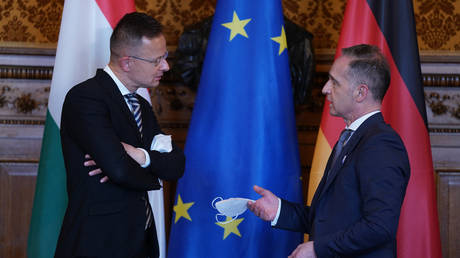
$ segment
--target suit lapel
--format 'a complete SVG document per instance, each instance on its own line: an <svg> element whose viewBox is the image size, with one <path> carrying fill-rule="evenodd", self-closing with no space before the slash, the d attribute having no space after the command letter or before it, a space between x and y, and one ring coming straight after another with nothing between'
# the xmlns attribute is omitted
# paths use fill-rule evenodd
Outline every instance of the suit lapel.
<svg viewBox="0 0 460 258"><path fill-rule="evenodd" d="M326 167L325 172L328 171L327 178L325 173L319 185L312 201L312 207L314 206L314 202L316 203L324 194L331 185L335 178L338 174L346 161L347 157L351 154L366 132L370 126L376 123L380 123L384 121L381 113L377 113L368 118L353 134L343 149L334 165L332 167L332 155L330 156ZM335 152L335 145L333 150Z"/></svg>
<svg viewBox="0 0 460 258"><path fill-rule="evenodd" d="M328 175L327 173L329 173L331 168L332 159L332 155L334 154L336 147L337 143L336 143L328 159L323 175L321 180L316 190L312 200L311 207L313 208L324 189Z"/></svg>
<svg viewBox="0 0 460 258"><path fill-rule="evenodd" d="M100 82L99 84L106 90L108 98L110 98L114 104L119 108L125 118L129 125L136 133L138 139L141 143L141 136L138 129L136 122L133 115L128 106L123 96L115 83L112 79L107 73L100 69L98 69L96 75L96 79ZM144 119L144 114L142 114L142 118Z"/></svg>
<svg viewBox="0 0 460 258"><path fill-rule="evenodd" d="M322 193L327 189L328 189L331 184L334 180L343 166L344 162L346 161L346 157L348 157L355 148L357 144L360 140L362 136L362 130L357 129L357 131L353 133L353 134L343 148L336 161L333 165L328 172L327 180L325 180L325 185Z"/></svg>

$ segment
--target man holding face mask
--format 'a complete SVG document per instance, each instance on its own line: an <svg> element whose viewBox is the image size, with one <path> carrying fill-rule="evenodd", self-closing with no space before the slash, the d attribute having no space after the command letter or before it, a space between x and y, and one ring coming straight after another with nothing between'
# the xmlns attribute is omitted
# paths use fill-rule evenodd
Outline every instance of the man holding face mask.
<svg viewBox="0 0 460 258"><path fill-rule="evenodd" d="M377 47L363 44L342 49L342 56L335 60L329 73L329 79L322 90L330 102L330 114L344 119L346 126L330 156L322 179L316 191L310 206L292 203L278 198L268 190L254 185L254 190L262 196L258 201L248 203L249 210L264 220L271 221L273 227L308 233L311 241L299 245L288 257L365 257L380 258L396 257L396 235L401 208L410 174L410 168L407 153L403 143L399 136L384 120L380 110L383 98L390 84L390 73L388 64L385 58Z"/></svg>

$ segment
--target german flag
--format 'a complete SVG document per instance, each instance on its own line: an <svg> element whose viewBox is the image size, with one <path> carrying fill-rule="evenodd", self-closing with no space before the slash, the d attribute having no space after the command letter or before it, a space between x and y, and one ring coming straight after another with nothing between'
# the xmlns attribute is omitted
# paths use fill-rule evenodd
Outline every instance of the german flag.
<svg viewBox="0 0 460 258"><path fill-rule="evenodd" d="M408 151L411 168L411 176L402 209L397 236L397 255L401 258L441 257L441 250L433 167L427 122L421 73L412 2L411 0L393 0L389 1L373 0L350 0L347 4L336 54L336 58L341 55L341 49L358 44L369 44L379 46L389 62L391 73L391 84L383 102L382 111L386 121L399 133ZM329 103L326 99L323 111L322 118L315 149L309 184L308 203L310 203L317 186L322 176L328 158L341 130L346 126L342 118L332 117L329 113Z"/></svg>

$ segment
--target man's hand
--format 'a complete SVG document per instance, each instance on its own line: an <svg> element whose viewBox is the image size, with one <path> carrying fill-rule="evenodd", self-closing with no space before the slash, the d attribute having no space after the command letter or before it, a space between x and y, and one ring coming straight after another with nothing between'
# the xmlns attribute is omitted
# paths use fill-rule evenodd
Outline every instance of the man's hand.
<svg viewBox="0 0 460 258"><path fill-rule="evenodd" d="M85 158L88 159L88 160L84 162L84 166L88 167L92 166L96 166L96 164L94 160L93 161L91 157L88 153L87 155L86 153ZM102 173L102 170L99 168L92 170L88 173L89 175L90 176L94 176ZM108 176L104 176L104 177L100 179L100 183L104 183L108 181L109 180Z"/></svg>
<svg viewBox="0 0 460 258"><path fill-rule="evenodd" d="M263 196L254 202L248 202L247 206L255 215L266 221L272 221L276 216L278 208L279 201L277 196L276 196L270 191L256 185L254 185L254 191Z"/></svg>
<svg viewBox="0 0 460 258"><path fill-rule="evenodd" d="M310 242L303 243L297 246L297 248L292 252L288 258L315 258L317 257L315 253L314 248L313 241L308 241Z"/></svg>
<svg viewBox="0 0 460 258"><path fill-rule="evenodd" d="M122 142L121 143L123 146L128 155L132 158L140 165L145 164L146 160L146 159L145 155L143 151L129 144Z"/></svg>

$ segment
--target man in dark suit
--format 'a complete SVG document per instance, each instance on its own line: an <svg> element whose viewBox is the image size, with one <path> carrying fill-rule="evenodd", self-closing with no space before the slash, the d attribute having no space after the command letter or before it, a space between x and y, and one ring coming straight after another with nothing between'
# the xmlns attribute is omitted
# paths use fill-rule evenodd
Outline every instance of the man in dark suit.
<svg viewBox="0 0 460 258"><path fill-rule="evenodd" d="M63 107L61 123L61 138L67 177L68 204L54 257L144 257L158 257L159 251L152 211L148 201L147 191L161 188L159 179L176 180L184 174L185 158L182 151L170 141L160 150L151 147L155 137L162 133L151 107L147 101L133 93L141 87L152 88L157 86L164 72L168 71L166 43L160 23L148 15L140 13L132 13L124 16L115 28L110 39L110 63L102 70L98 70L94 77L74 87L68 92ZM96 168L84 166L85 154L89 154L92 160L102 172L94 176L87 175Z"/></svg>
<svg viewBox="0 0 460 258"><path fill-rule="evenodd" d="M278 198L268 190L254 185L255 191L263 196L256 201L248 203L249 209L262 219L272 222L273 227L302 232L310 234L310 241L299 245L289 257L396 257L396 235L401 208L410 174L410 168L406 150L399 136L384 120L380 112L381 104L390 82L390 74L387 62L377 47L368 45L359 45L342 49L342 56L335 60L329 73L329 79L322 91L330 102L330 114L341 117L345 120L347 130L342 133L330 156L322 179L316 191L310 206L292 203Z"/></svg>

